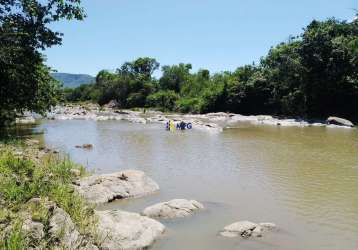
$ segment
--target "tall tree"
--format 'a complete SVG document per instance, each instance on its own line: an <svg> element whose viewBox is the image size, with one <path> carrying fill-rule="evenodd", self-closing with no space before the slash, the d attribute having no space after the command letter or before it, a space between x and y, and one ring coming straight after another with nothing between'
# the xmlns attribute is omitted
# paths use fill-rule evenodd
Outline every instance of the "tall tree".
<svg viewBox="0 0 358 250"><path fill-rule="evenodd" d="M59 88L57 83L49 75L50 69L44 65L44 59L40 51L52 46L61 44L61 38L62 34L54 31L49 28L49 24L64 19L75 19L82 20L85 15L79 0L50 0L46 1L28 0L0 0L0 126L5 125L14 118L16 114L21 113L26 110L39 112L41 113L47 110L57 101L59 93Z"/></svg>

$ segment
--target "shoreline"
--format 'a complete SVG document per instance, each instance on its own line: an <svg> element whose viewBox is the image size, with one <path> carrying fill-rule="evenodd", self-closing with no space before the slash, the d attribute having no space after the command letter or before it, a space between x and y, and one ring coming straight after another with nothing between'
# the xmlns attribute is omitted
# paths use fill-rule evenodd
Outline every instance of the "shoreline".
<svg viewBox="0 0 358 250"><path fill-rule="evenodd" d="M55 106L47 115L44 119L59 120L92 120L96 121L115 120L123 120L135 123L140 123L144 124L149 123L158 123L165 124L168 120L172 120L175 122L183 121L187 123L192 123L194 129L205 130L211 132L221 132L225 129L238 128L241 124L262 125L289 127L316 127L339 128L351 129L356 127L334 124L330 124L326 121L311 121L303 119L285 118L268 115L245 115L221 112L201 114L190 114L166 113L159 111L142 109L141 111L137 111L126 109L119 109L104 107L104 108L94 104L80 105L75 104L73 105Z"/></svg>

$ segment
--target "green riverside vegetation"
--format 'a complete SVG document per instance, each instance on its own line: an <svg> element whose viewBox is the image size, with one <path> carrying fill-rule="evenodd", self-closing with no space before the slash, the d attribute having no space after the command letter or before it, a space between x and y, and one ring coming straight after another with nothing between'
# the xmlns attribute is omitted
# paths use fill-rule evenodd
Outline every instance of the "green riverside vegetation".
<svg viewBox="0 0 358 250"><path fill-rule="evenodd" d="M59 244L49 233L49 223L50 211L45 204L50 201L54 203L68 213L80 233L88 237L92 237L95 233L96 222L93 207L88 205L74 190L72 186L75 176L71 173L71 169L78 169L82 175L85 175L85 170L81 167L77 166L67 159L63 159L53 154L46 154L38 157L40 151L37 146L26 146L20 141L13 141L9 143L0 142L0 249L28 249L31 247L36 247L36 249L51 249ZM24 221L29 216L33 222L41 222L44 226L44 235L38 243L31 235L26 234L26 230L22 228ZM32 198L40 199L39 203L30 202Z"/></svg>
<svg viewBox="0 0 358 250"><path fill-rule="evenodd" d="M121 108L146 107L156 108L165 111L170 111L200 113L224 111L245 114L267 114L296 117L325 119L330 115L342 116L357 121L358 117L358 64L358 20L347 22L332 18L325 21L313 21L305 28L303 33L296 37L291 37L286 41L270 49L267 56L263 57L258 65L246 65L238 68L233 72L227 71L211 75L208 70L202 69L195 73L191 72L191 64L181 64L161 67L162 75L159 79L152 77L153 72L159 68L159 63L153 58L139 58L132 62L125 63L113 73L103 70L98 73L95 84L83 85L75 89L65 89L66 100L70 102L83 101L91 101L103 105L114 99Z"/></svg>

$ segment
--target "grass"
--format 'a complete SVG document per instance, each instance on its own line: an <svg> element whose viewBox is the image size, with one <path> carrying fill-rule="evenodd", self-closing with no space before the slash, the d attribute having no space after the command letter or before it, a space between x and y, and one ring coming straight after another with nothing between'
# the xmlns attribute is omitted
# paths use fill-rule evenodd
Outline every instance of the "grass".
<svg viewBox="0 0 358 250"><path fill-rule="evenodd" d="M27 249L32 244L24 233L21 228L22 223L21 218L21 214L30 214L33 221L39 222L45 225L45 232L48 224L49 216L49 209L44 205L46 201L51 201L68 213L75 224L79 232L84 235L90 236L95 234L96 220L94 214L94 207L88 205L84 199L76 193L72 185L75 178L71 172L71 169L79 169L82 175L86 174L85 169L68 160L52 154L47 155L40 160L35 161L29 153L18 155L13 152L26 150L25 146L20 143L7 142L6 144L1 144L0 149L0 249ZM45 238L45 249L51 249L51 240ZM40 198L41 203L28 203L33 198ZM5 228L11 228L11 230L5 230Z"/></svg>

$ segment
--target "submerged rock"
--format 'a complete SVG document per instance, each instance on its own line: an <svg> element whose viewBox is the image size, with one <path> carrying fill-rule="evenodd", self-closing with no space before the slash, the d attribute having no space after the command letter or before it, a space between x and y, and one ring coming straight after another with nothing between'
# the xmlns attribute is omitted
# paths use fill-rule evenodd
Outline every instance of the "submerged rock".
<svg viewBox="0 0 358 250"><path fill-rule="evenodd" d="M262 237L263 233L267 231L271 230L277 227L274 223L261 223L257 224L249 221L239 221L232 224L225 226L223 230L219 232L220 235L226 237L236 237L240 236L244 238L250 237L251 236L258 237Z"/></svg>
<svg viewBox="0 0 358 250"><path fill-rule="evenodd" d="M105 211L95 211L98 218L98 235L101 249L114 250L127 250L146 249L154 243L154 241L164 233L165 227L159 222L147 217L134 213L126 212L118 210L109 210Z"/></svg>
<svg viewBox="0 0 358 250"><path fill-rule="evenodd" d="M337 125L341 126L354 127L354 124L350 121L346 119L343 118L335 117L332 116L327 118L327 123L330 124Z"/></svg>
<svg viewBox="0 0 358 250"><path fill-rule="evenodd" d="M91 144L85 144L81 145L77 145L75 146L76 148L91 149L93 148L93 145Z"/></svg>
<svg viewBox="0 0 358 250"><path fill-rule="evenodd" d="M205 208L202 204L197 201L193 200L179 199L174 199L169 201L156 204L148 207L143 210L142 214L151 217L169 218L184 217L192 215L196 210L199 210Z"/></svg>
<svg viewBox="0 0 358 250"><path fill-rule="evenodd" d="M96 175L91 176L81 179L76 187L77 190L88 202L97 204L110 202L117 199L121 199L135 197L139 197L144 196L159 190L159 187L157 183L153 181L150 177L146 176L144 172L136 170L127 170L123 171L110 174Z"/></svg>

